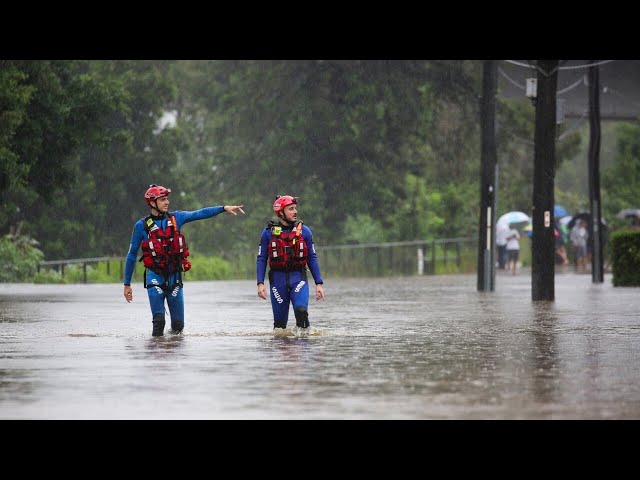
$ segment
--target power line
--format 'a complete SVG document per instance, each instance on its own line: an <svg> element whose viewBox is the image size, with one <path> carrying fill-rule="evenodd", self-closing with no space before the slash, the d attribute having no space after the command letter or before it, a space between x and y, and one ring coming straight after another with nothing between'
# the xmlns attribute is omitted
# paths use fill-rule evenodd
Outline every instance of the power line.
<svg viewBox="0 0 640 480"><path fill-rule="evenodd" d="M511 83L518 88L522 90L526 90L526 87L507 75L502 69L498 67L498 72L506 79ZM577 87L584 82L584 77L582 77L574 83L563 89L556 92L556 95L560 95L569 91Z"/></svg>
<svg viewBox="0 0 640 480"><path fill-rule="evenodd" d="M561 90L556 92L556 95L560 95L569 91L575 88L581 84L584 84L585 80L583 76L573 84Z"/></svg>
<svg viewBox="0 0 640 480"><path fill-rule="evenodd" d="M581 65L565 66L557 66L550 72L548 72L537 65L533 65L530 63L527 64L520 62L512 60L503 60L506 62L519 66L527 68L532 68L536 70L545 76L550 76L558 70L571 70L587 68L595 66L603 65L614 61L616 60L605 60L588 64Z"/></svg>
<svg viewBox="0 0 640 480"><path fill-rule="evenodd" d="M520 84L516 81L510 77L499 67L498 68L498 72L511 83L521 90L526 90L526 88L524 85Z"/></svg>
<svg viewBox="0 0 640 480"><path fill-rule="evenodd" d="M522 63L512 60L504 60L505 62L513 64L519 66L525 67L529 69L534 68L535 68L534 66L530 64L526 64Z"/></svg>
<svg viewBox="0 0 640 480"><path fill-rule="evenodd" d="M602 61L589 64L561 67L558 69L562 70L579 69L584 68L588 68L592 66L597 66L609 63L614 61L616 60L604 60Z"/></svg>

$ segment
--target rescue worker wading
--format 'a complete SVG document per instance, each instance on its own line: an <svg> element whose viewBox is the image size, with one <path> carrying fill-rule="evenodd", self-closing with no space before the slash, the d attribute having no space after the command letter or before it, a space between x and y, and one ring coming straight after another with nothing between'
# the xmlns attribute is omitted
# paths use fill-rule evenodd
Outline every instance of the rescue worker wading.
<svg viewBox="0 0 640 480"><path fill-rule="evenodd" d="M236 216L236 210L245 213L240 206L212 206L193 211L179 211L169 212L169 196L171 190L165 187L153 184L146 190L145 199L150 208L150 215L137 221L134 226L129 249L126 259L126 266L124 276L124 296L127 302L132 302L132 288L130 284L135 266L137 253L142 245L142 255L140 260L145 265L144 286L147 290L152 316L152 336L163 336L165 324L165 300L168 305L171 318L171 333L181 333L184 327L184 307L182 273L191 269L191 264L187 258L189 255L188 246L184 237L180 232L182 226L189 222L213 217L225 211Z"/></svg>
<svg viewBox="0 0 640 480"><path fill-rule="evenodd" d="M297 219L297 197L287 196L277 196L272 209L279 218L279 222L270 222L261 235L257 259L257 278L258 296L263 299L267 298L264 282L267 264L269 263L269 278L271 302L274 320L274 328L287 328L290 302L293 306L297 328L308 328L310 324L308 314L309 287L307 276L307 267L311 272L316 285L316 300L324 300L323 282L315 249L311 230Z"/></svg>

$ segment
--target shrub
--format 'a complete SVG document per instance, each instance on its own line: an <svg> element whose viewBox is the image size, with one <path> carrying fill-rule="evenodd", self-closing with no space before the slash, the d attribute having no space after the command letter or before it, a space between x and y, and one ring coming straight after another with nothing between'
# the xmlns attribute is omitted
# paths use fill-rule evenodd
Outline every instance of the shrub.
<svg viewBox="0 0 640 480"><path fill-rule="evenodd" d="M44 254L36 247L37 241L26 236L5 235L0 240L0 264L2 267L0 270L0 282L22 282L31 281L36 274L39 262L44 258Z"/></svg>
<svg viewBox="0 0 640 480"><path fill-rule="evenodd" d="M613 277L612 282L614 286L640 286L640 231L626 230L621 230L612 234L611 239L611 260Z"/></svg>
<svg viewBox="0 0 640 480"><path fill-rule="evenodd" d="M61 284L70 283L66 277L63 277L59 271L52 269L42 269L33 277L33 283L38 284Z"/></svg>
<svg viewBox="0 0 640 480"><path fill-rule="evenodd" d="M196 280L224 280L232 277L232 269L230 263L219 257L190 256L189 259L192 264L192 269L183 274L183 281Z"/></svg>

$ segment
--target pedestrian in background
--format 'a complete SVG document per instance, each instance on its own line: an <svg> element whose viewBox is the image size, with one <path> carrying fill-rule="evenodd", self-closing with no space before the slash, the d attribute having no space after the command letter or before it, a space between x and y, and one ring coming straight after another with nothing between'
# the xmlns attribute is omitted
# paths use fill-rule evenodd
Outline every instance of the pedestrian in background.
<svg viewBox="0 0 640 480"><path fill-rule="evenodd" d="M507 257L506 248L507 244L507 240L506 235L509 231L509 226L504 223L497 223L496 228L496 242L498 262L498 268L502 270L506 269Z"/></svg>
<svg viewBox="0 0 640 480"><path fill-rule="evenodd" d="M586 273L587 269L588 248L588 229L587 231L588 224L586 221L581 219L576 222L570 233L570 238L575 255L576 261L576 273Z"/></svg>
<svg viewBox="0 0 640 480"><path fill-rule="evenodd" d="M505 237L507 240L506 249L508 262L507 269L511 271L513 275L516 275L517 264L519 257L520 244L519 243L520 235L517 229L513 228L510 224L510 229L506 232Z"/></svg>

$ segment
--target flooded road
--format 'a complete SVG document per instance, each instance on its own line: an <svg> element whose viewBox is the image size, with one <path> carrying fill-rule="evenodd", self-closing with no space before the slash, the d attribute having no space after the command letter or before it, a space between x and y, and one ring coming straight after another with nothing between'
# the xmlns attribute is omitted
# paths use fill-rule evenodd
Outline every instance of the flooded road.
<svg viewBox="0 0 640 480"><path fill-rule="evenodd" d="M497 274L495 292L476 292L477 275L428 276L385 279L327 279L324 303L310 299L311 332L300 337L291 311L287 336L273 336L270 303L258 298L254 281L185 282L186 323L184 334L151 338L151 317L143 286L134 284L134 302L127 305L122 296L122 285L53 285L3 284L0 296L0 419L640 419L640 288L614 288L607 274L604 284L592 285L591 275L556 274L555 302L532 302L530 273L524 272L516 276Z"/></svg>

